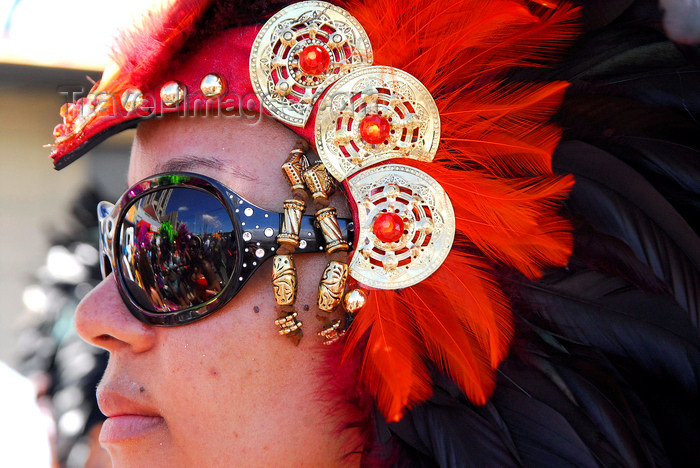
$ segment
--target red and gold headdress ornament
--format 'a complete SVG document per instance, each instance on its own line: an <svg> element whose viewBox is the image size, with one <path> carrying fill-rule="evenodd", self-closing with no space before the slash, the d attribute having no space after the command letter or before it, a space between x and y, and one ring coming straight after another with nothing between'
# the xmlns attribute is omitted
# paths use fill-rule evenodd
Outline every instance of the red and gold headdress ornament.
<svg viewBox="0 0 700 468"><path fill-rule="evenodd" d="M533 280L541 276L544 267L566 265L573 244L569 226L557 213L557 205L570 190L574 180L553 174L550 158L561 130L547 121L561 101L567 83L518 83L506 81L505 73L516 67L538 66L555 55L575 35L575 10L564 4L554 8L541 2L506 0L342 1L343 8L316 0L292 4L270 17L264 25L237 26L202 35L217 16L217 1L181 1L151 18L139 32L126 37L111 67L87 98L62 108L63 123L55 128L54 164L60 169L108 136L154 115L203 109L264 111L296 131L314 147L322 163L312 164L296 149L284 169L297 199L285 202L285 242L292 240L304 186L312 191L319 224L330 246L334 241L333 209L326 204L333 179L344 186L356 223L354 250L348 254L339 242L321 282L319 308L347 310L355 319L344 338L346 355L364 346L362 378L388 420L399 420L405 409L425 400L432 394L427 360L451 377L474 403L485 403L493 390L497 365L506 357L513 332L511 309L495 278L495 268L508 267ZM281 254L275 261L275 296L281 306L290 307L292 259ZM301 325L290 311L277 322L283 331L292 332ZM342 326L337 321L324 335L333 341L342 336Z"/></svg>

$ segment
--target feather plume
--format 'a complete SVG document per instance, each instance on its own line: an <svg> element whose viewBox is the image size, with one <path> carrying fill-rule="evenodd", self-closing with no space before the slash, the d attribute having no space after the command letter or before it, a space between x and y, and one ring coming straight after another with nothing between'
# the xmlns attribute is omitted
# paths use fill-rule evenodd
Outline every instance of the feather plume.
<svg viewBox="0 0 700 468"><path fill-rule="evenodd" d="M433 397L406 414L400 422L386 426L401 447L401 459L411 466L699 466L699 457L693 441L700 440L700 344L697 333L698 211L697 119L698 95L690 92L699 74L653 26L655 22L645 15L656 14L646 2L637 2L622 18L580 42L569 60L558 65L556 71L518 71L519 78L573 79L560 114L569 137L586 141L561 144L553 163L558 172L573 173L578 181L565 205L574 218L577 245L568 268L551 270L534 283L507 269L498 268L498 278L512 302L517 332L508 357L498 368L496 389L486 406L471 405L448 377L432 371ZM631 4L632 0L585 0L583 21L586 26L606 26ZM495 177L513 179L502 172Z"/></svg>
<svg viewBox="0 0 700 468"><path fill-rule="evenodd" d="M436 101L440 110L442 126L441 151L438 157L453 159L456 164L469 164L499 177L528 176L540 174L551 174L551 155L561 135L560 127L546 122L559 107L568 83L558 82L546 85L485 85L476 90L462 89L444 96L438 96Z"/></svg>
<svg viewBox="0 0 700 468"><path fill-rule="evenodd" d="M402 2L387 0L364 2L350 0L341 2L365 28L373 45L375 63L399 68L417 77L432 93L447 86L483 84L493 80L495 76L514 67L532 65L546 59L555 58L577 33L577 9L565 4L556 9L542 9L541 16L534 14L520 1L494 0L428 1L414 0Z"/></svg>
<svg viewBox="0 0 700 468"><path fill-rule="evenodd" d="M348 338L346 355L352 354L368 337L361 375L388 420L397 421L407 409L431 395L431 379L425 363L430 360L455 381L473 402L484 405L495 389L495 368L507 355L513 329L510 305L493 278L490 263L506 264L529 278L540 278L545 267L566 265L572 243L569 224L558 216L556 209L573 184L572 178L553 175L550 158L562 131L548 121L561 102L568 83L520 84L506 83L506 73L517 67L542 67L546 61L555 58L576 33L576 9L562 2L554 9L513 0L412 0L401 2L386 0L340 2L366 28L374 48L376 64L394 66L415 75L433 95L442 116L442 144L433 164L416 164L443 185L455 206L457 239L456 248L438 271L422 283L398 292L373 291L369 301L355 321ZM104 75L99 91L119 92L126 85L149 89L204 36L209 29L217 30L226 25L209 25L210 17L231 17L242 5L234 0L212 4L212 0L181 0L175 4L169 1L145 18L140 26L122 34L114 53L115 67ZM222 15L218 8L231 9L232 15Z"/></svg>
<svg viewBox="0 0 700 468"><path fill-rule="evenodd" d="M544 267L565 265L572 250L571 226L556 211L573 185L573 178L554 175L550 159L562 131L548 120L561 104L568 83L515 84L505 82L505 73L516 67L543 66L545 61L556 57L576 33L576 10L564 2L557 8L527 7L525 3L505 0L355 1L340 2L365 28L373 45L376 64L398 67L420 79L434 97L442 118L442 143L432 164L399 161L416 166L436 179L448 193L456 214L456 244L444 264L427 280L398 292L370 291L371 299L359 313L348 336L345 352L349 356L367 338L362 378L377 399L380 409L390 422L400 419L405 411L430 396L430 375L424 364L429 361L455 381L473 403L485 404L495 388L495 369L507 355L513 332L510 305L494 279L492 263L504 264L533 279L541 277Z"/></svg>
<svg viewBox="0 0 700 468"><path fill-rule="evenodd" d="M535 178L499 179L474 171L457 171L438 166L432 169L432 174L448 193L453 203L457 224L457 230L490 259L511 266L530 278L535 279L541 276L543 268L547 266L565 266L571 252L573 239L570 231L570 225L557 214L558 203L565 198L573 184L573 177L546 176Z"/></svg>
<svg viewBox="0 0 700 468"><path fill-rule="evenodd" d="M579 181L570 199L570 205L583 215L603 233L616 237L627 245L638 259L647 265L653 273L664 281L679 304L683 306L696 330L700 329L700 274L697 269L700 264L700 241L690 226L654 188L635 171L609 153L585 143L572 141L563 144L558 152L557 165L563 169L575 174Z"/></svg>
<svg viewBox="0 0 700 468"><path fill-rule="evenodd" d="M406 407L430 397L429 375L424 360L428 359L458 383L472 401L485 404L495 387L494 369L505 358L512 335L512 320L507 301L489 273L486 264L472 256L453 250L438 271L425 281L397 292L378 290L372 291L368 302L353 323L344 353L347 358L355 350L355 346L365 334L370 333L362 369L369 389L374 393L389 422L400 420Z"/></svg>
<svg viewBox="0 0 700 468"><path fill-rule="evenodd" d="M214 0L163 0L160 4L151 9L136 26L121 31L113 47L111 56L114 63L106 69L97 92L118 92L129 86L148 89L163 79L163 75L173 69L172 59L195 29L195 25L205 11Z"/></svg>

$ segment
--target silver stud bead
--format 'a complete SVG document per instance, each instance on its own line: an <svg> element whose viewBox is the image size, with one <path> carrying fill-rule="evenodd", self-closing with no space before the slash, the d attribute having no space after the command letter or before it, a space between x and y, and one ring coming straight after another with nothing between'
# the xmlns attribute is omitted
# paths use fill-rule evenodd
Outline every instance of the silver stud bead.
<svg viewBox="0 0 700 468"><path fill-rule="evenodd" d="M124 108L127 112L131 112L139 108L146 102L140 90L136 88L129 88L122 93L121 98L121 103Z"/></svg>
<svg viewBox="0 0 700 468"><path fill-rule="evenodd" d="M183 101L185 93L183 86L179 82L175 81L170 81L163 85L160 91L160 97L164 105L171 107L176 106Z"/></svg>
<svg viewBox="0 0 700 468"><path fill-rule="evenodd" d="M200 88L204 96L208 98L214 98L219 96L223 94L226 87L223 78L216 74L211 73L206 75L202 80L200 84Z"/></svg>

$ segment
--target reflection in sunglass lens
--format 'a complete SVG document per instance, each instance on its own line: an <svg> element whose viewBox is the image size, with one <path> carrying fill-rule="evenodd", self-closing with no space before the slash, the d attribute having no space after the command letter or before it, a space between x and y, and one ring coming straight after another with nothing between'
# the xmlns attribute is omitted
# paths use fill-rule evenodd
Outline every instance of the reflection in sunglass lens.
<svg viewBox="0 0 700 468"><path fill-rule="evenodd" d="M129 208L121 224L118 234L118 259L126 287L134 300L143 308L152 312L171 312L201 305L214 298L222 291L228 280L235 272L237 257L236 237L231 219L224 206L211 194L192 188L177 187L155 191L137 199Z"/></svg>

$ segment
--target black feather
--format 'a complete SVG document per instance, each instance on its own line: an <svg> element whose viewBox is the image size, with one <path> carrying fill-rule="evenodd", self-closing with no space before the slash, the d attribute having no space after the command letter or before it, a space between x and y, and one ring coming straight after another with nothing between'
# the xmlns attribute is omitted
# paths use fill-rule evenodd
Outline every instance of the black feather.
<svg viewBox="0 0 700 468"><path fill-rule="evenodd" d="M609 153L582 142L571 141L561 144L555 153L553 165L561 172L573 173L577 180L568 203L570 209L585 217L597 230L624 241L639 259L650 267L652 271L668 285L677 302L688 312L688 316L697 333L700 310L700 240L697 235L673 208L643 177Z"/></svg>

